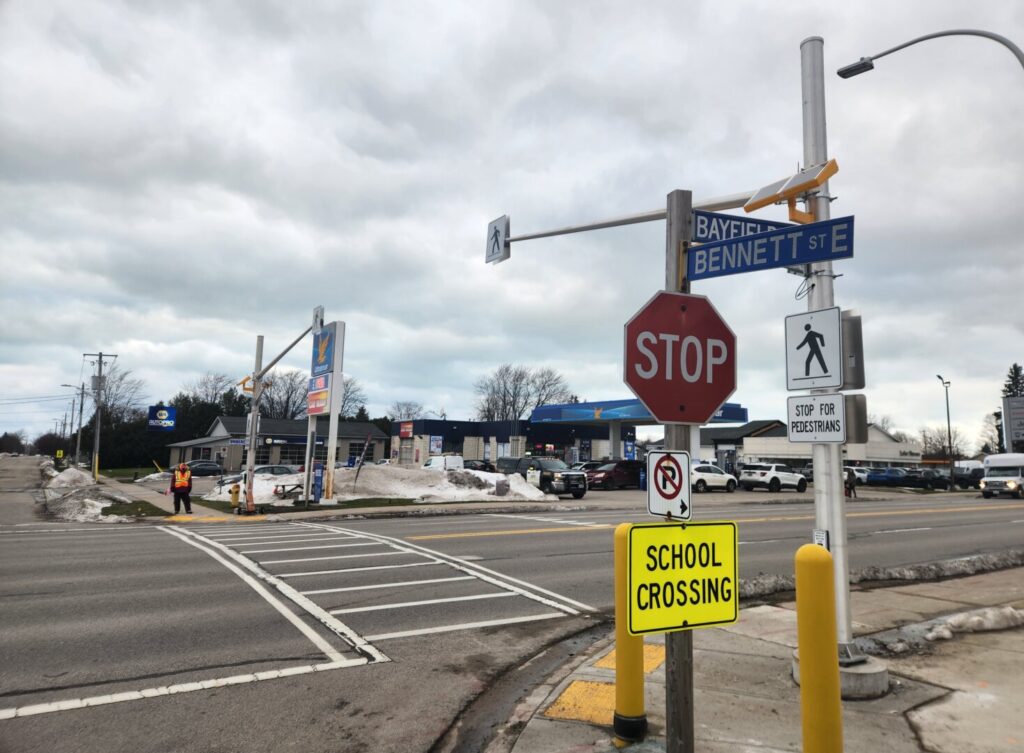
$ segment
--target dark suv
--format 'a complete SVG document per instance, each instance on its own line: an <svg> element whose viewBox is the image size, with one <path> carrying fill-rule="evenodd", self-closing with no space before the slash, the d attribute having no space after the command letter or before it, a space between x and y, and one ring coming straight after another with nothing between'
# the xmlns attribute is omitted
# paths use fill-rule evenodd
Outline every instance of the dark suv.
<svg viewBox="0 0 1024 753"><path fill-rule="evenodd" d="M202 476L218 476L223 474L223 471L219 464L214 461L208 460L193 460L186 463L193 476L199 477Z"/></svg>
<svg viewBox="0 0 1024 753"><path fill-rule="evenodd" d="M586 471L587 480L589 488L603 488L608 490L619 489L629 486L640 488L640 473L644 466L644 462L632 460L621 460L607 463Z"/></svg>
<svg viewBox="0 0 1024 753"><path fill-rule="evenodd" d="M538 487L547 494L570 494L578 500L585 495L587 490L587 481L585 472L571 470L561 459L544 457L525 457L521 458L498 458L497 471L508 474L517 473L529 481L531 471L539 473Z"/></svg>

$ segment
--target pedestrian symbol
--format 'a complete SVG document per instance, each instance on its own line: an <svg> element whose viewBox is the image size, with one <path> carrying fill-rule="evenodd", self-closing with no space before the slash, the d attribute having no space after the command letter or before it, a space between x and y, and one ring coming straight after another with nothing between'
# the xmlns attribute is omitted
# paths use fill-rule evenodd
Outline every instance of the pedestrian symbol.
<svg viewBox="0 0 1024 753"><path fill-rule="evenodd" d="M806 324L803 329L808 333L803 340L797 347L797 351L807 345L808 353L805 365L805 377L809 377L811 367L812 359L817 359L820 365L823 374L828 374L828 368L825 362L820 348L825 345L825 337L820 333L812 330L811 324Z"/></svg>
<svg viewBox="0 0 1024 753"><path fill-rule="evenodd" d="M690 454L679 451L654 451L649 453L647 458L648 488L648 509L651 514L685 521L691 518L692 509L690 505Z"/></svg>
<svg viewBox="0 0 1024 753"><path fill-rule="evenodd" d="M489 223L487 233L487 244L485 258L485 263L500 262L510 258L510 244L509 240L510 221L507 215L499 218Z"/></svg>
<svg viewBox="0 0 1024 753"><path fill-rule="evenodd" d="M841 313L838 307L789 316L785 320L787 389L794 390L841 387L843 383L841 321Z"/></svg>

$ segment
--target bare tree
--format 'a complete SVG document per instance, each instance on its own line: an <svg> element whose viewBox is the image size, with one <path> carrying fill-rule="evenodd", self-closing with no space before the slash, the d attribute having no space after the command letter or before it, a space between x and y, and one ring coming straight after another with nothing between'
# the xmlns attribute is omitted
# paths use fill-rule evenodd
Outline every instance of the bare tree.
<svg viewBox="0 0 1024 753"><path fill-rule="evenodd" d="M921 427L920 432L920 440L922 447L922 456L929 456L935 458L949 458L949 437L945 428ZM957 428L953 427L951 433L953 458L964 457L966 453L967 443Z"/></svg>
<svg viewBox="0 0 1024 753"><path fill-rule="evenodd" d="M268 374L267 379L270 383L263 391L260 403L261 412L266 418L283 419L294 419L305 415L308 383L308 376L304 371L276 369Z"/></svg>
<svg viewBox="0 0 1024 753"><path fill-rule="evenodd" d="M121 423L135 416L141 409L141 402L144 396L140 395L145 386L145 382L141 379L133 377L131 369L123 369L115 363L105 375L102 397L103 410L107 418L114 423Z"/></svg>
<svg viewBox="0 0 1024 753"><path fill-rule="evenodd" d="M350 418L356 415L360 408L365 408L367 400L365 392L361 384L356 378L352 377L344 376L343 382L344 386L344 392L339 413L342 418Z"/></svg>
<svg viewBox="0 0 1024 753"><path fill-rule="evenodd" d="M213 403L220 403L224 394L234 389L236 381L227 375L208 371L195 380L185 383L182 388L183 392L203 401Z"/></svg>
<svg viewBox="0 0 1024 753"><path fill-rule="evenodd" d="M996 413L985 414L981 432L979 436L978 443L981 452L990 453L1001 453L1005 451L1003 443L1003 437L999 427Z"/></svg>
<svg viewBox="0 0 1024 753"><path fill-rule="evenodd" d="M563 377L552 369L545 368L534 371L522 365L503 364L491 374L478 379L474 386L477 397L477 417L481 420L516 420L525 417L528 411L547 402L568 400L571 394Z"/></svg>
<svg viewBox="0 0 1024 753"><path fill-rule="evenodd" d="M564 378L552 368L542 368L537 370L532 374L531 385L533 392L531 408L535 409L541 405L553 403L568 403L573 395Z"/></svg>
<svg viewBox="0 0 1024 753"><path fill-rule="evenodd" d="M890 415L881 415L869 414L867 418L868 423L873 425L886 432L891 433L894 425L893 420Z"/></svg>
<svg viewBox="0 0 1024 753"><path fill-rule="evenodd" d="M418 402L412 401L394 401L390 407L388 414L391 419L395 421L414 420L421 418L424 414L424 406Z"/></svg>

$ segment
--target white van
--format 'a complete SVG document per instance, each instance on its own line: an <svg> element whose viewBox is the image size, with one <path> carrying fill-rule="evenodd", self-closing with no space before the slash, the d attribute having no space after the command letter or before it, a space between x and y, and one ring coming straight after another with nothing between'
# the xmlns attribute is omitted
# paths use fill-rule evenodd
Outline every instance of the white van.
<svg viewBox="0 0 1024 753"><path fill-rule="evenodd" d="M980 483L980 488L985 499L1004 494L1024 500L1024 453L1005 453L986 456L983 462L985 474Z"/></svg>
<svg viewBox="0 0 1024 753"><path fill-rule="evenodd" d="M433 456L428 459L423 468L428 469L445 471L450 470L464 470L464 460L462 456L454 455L442 455L440 456Z"/></svg>

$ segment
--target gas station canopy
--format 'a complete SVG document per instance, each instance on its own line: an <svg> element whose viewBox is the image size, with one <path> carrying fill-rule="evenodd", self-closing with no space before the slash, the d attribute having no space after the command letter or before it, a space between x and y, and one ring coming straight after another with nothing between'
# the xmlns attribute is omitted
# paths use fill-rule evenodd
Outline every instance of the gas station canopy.
<svg viewBox="0 0 1024 753"><path fill-rule="evenodd" d="M645 424L659 424L638 399L629 399L540 406L531 413L530 419L531 423L605 423L617 421L638 425ZM748 410L737 403L727 403L722 405L711 420L711 423L743 423L748 421Z"/></svg>

